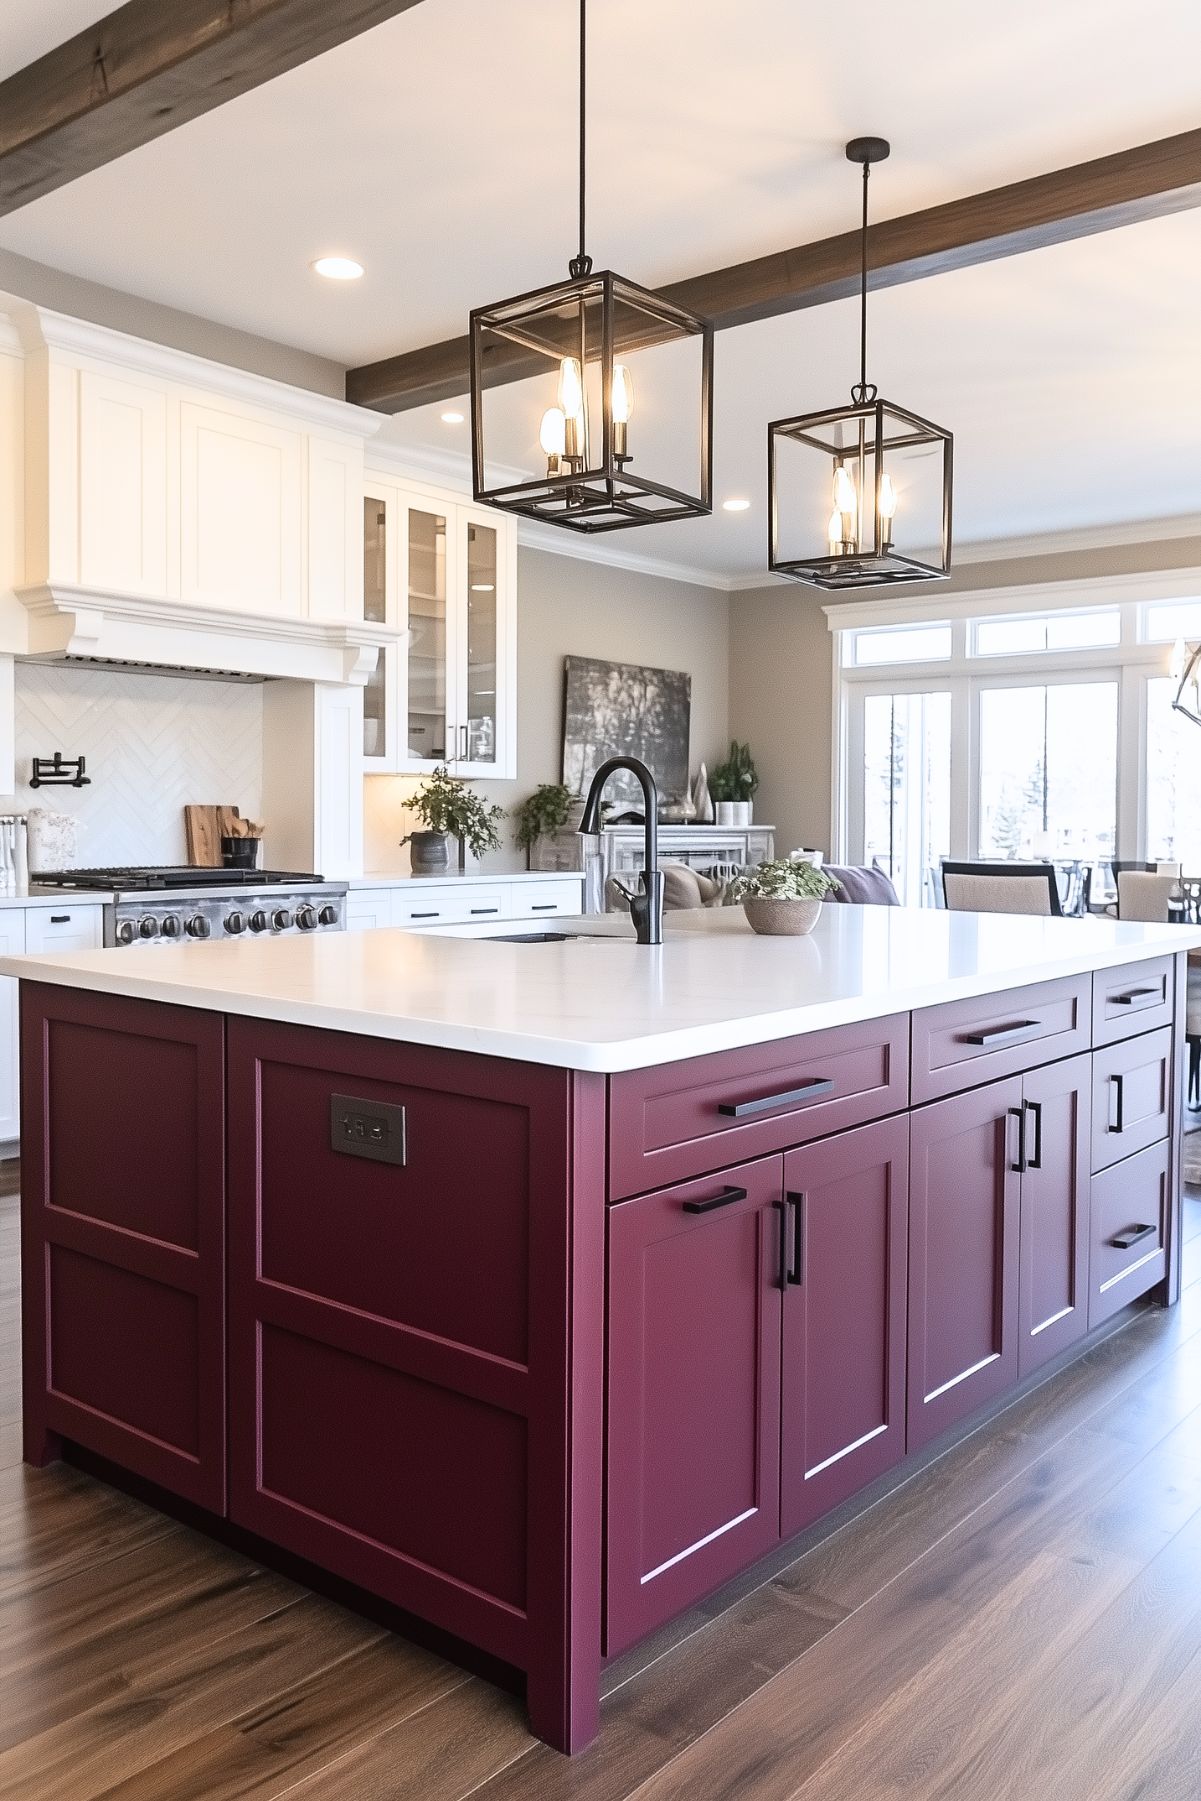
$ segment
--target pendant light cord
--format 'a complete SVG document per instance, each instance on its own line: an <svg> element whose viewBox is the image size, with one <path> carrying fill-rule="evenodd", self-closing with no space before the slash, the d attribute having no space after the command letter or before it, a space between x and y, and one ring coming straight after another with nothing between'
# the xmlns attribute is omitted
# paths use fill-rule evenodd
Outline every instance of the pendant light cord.
<svg viewBox="0 0 1201 1801"><path fill-rule="evenodd" d="M579 99L579 253L569 262L569 270L573 279L582 279L591 273L592 261L586 250L586 67L587 21L586 16L587 0L580 0Z"/></svg>
<svg viewBox="0 0 1201 1801"><path fill-rule="evenodd" d="M869 211L868 188L871 162L866 159L863 163L862 192L861 258L861 275L860 292L861 306L860 339L861 365L859 383L851 389L852 400L856 405L869 404L875 400L877 392L875 385L868 383L866 373L867 341L868 265L868 221Z"/></svg>

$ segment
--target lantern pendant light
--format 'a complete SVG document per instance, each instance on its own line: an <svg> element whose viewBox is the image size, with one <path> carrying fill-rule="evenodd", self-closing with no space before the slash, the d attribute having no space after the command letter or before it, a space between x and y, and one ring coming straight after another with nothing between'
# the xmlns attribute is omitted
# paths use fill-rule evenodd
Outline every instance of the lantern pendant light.
<svg viewBox="0 0 1201 1801"><path fill-rule="evenodd" d="M609 271L595 272L585 246L586 152L586 4L579 0L579 249L569 263L569 280L473 311L470 317L472 458L475 499L498 508L583 533L599 532L708 514L712 509L712 326L709 321Z"/></svg>
<svg viewBox="0 0 1201 1801"><path fill-rule="evenodd" d="M1177 684L1171 707L1195 724L1201 725L1201 643L1187 646L1183 639L1178 639L1173 649L1169 672L1171 677Z"/></svg>
<svg viewBox="0 0 1201 1801"><path fill-rule="evenodd" d="M860 322L860 377L850 390L851 404L775 422L768 427L769 570L824 589L853 589L943 578L951 572L952 434L912 412L883 399L867 380L868 186L871 166L890 155L888 140L866 136L847 143L845 156L862 167Z"/></svg>

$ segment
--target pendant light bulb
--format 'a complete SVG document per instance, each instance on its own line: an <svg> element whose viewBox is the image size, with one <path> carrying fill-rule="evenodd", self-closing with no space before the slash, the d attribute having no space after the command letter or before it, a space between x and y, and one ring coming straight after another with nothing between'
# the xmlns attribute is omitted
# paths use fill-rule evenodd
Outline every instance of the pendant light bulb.
<svg viewBox="0 0 1201 1801"><path fill-rule="evenodd" d="M568 458L580 462L586 460L586 440L583 379L580 361L572 356L561 360L558 390L558 405L565 418L565 453Z"/></svg>
<svg viewBox="0 0 1201 1801"><path fill-rule="evenodd" d="M837 555L841 552L843 543L842 532L842 516L836 507L831 513L828 523L827 530L830 555Z"/></svg>
<svg viewBox="0 0 1201 1801"><path fill-rule="evenodd" d="M613 365L611 400L611 414L613 425L613 452L616 459L625 462L628 458L628 423L634 411L634 395L632 378L627 367L619 363Z"/></svg>
<svg viewBox="0 0 1201 1801"><path fill-rule="evenodd" d="M841 513L854 513L857 509L857 496L852 478L843 464L838 464L834 471L833 500L834 507Z"/></svg>
<svg viewBox="0 0 1201 1801"><path fill-rule="evenodd" d="M891 475L885 472L881 474L879 486L879 512L882 521L890 526L894 520L897 506L897 494Z"/></svg>
<svg viewBox="0 0 1201 1801"><path fill-rule="evenodd" d="M564 414L558 406L547 408L542 417L539 436L540 446L548 461L548 476L559 475L559 467L566 450L566 422Z"/></svg>

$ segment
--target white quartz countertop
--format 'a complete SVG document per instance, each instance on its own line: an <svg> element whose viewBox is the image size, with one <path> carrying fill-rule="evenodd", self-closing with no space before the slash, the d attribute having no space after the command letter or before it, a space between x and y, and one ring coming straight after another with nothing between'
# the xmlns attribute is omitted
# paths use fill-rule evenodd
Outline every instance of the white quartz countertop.
<svg viewBox="0 0 1201 1801"><path fill-rule="evenodd" d="M109 892L65 890L54 886L43 887L35 884L27 888L0 888L0 909L43 907L56 907L66 911L83 906L91 907L101 905L113 898Z"/></svg>
<svg viewBox="0 0 1201 1801"><path fill-rule="evenodd" d="M519 870L505 872L473 870L465 873L452 870L437 874L421 875L393 872L372 872L349 878L348 885L351 890L371 890L415 886L480 885L486 886L514 882L575 882L578 886L583 880L583 871L555 871L543 872Z"/></svg>
<svg viewBox="0 0 1201 1801"><path fill-rule="evenodd" d="M386 930L177 946L158 945L0 959L0 972L73 987L590 1071L621 1071L726 1050L1201 946L1201 928L831 904L809 938L770 938L752 935L739 908L668 914L666 941L658 948L637 946L626 918L555 919L554 929L588 934L560 942L507 942L502 939Z"/></svg>

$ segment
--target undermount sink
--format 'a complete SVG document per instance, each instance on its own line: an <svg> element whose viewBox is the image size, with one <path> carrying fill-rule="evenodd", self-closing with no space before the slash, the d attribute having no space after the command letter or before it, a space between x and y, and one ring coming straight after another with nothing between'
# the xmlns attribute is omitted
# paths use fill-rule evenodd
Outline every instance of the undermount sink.
<svg viewBox="0 0 1201 1801"><path fill-rule="evenodd" d="M622 942L627 940L615 940L610 934L594 933L568 933L551 930L537 930L528 932L491 933L481 942L504 943L541 944L581 941L599 942L612 941Z"/></svg>

